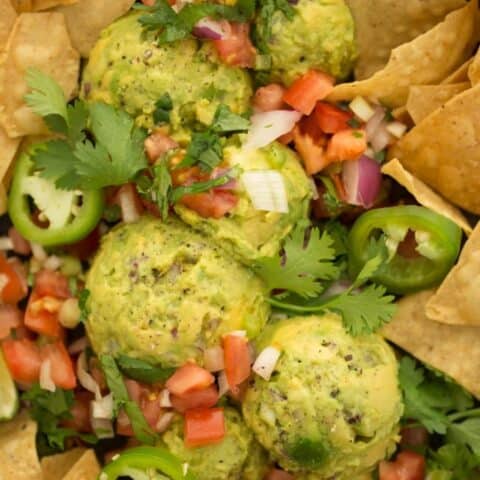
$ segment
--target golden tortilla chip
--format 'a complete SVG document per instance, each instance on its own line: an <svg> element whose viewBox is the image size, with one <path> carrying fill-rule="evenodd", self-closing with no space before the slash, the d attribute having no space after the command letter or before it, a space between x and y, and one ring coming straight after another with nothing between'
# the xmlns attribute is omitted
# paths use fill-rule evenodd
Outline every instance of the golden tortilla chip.
<svg viewBox="0 0 480 480"><path fill-rule="evenodd" d="M480 80L480 48L477 52L468 68L468 77L472 85L476 85Z"/></svg>
<svg viewBox="0 0 480 480"><path fill-rule="evenodd" d="M95 480L98 476L101 470L97 459L93 451L85 448L76 448L63 453L42 458L41 465L44 478L50 480Z"/></svg>
<svg viewBox="0 0 480 480"><path fill-rule="evenodd" d="M386 66L368 79L350 83L338 84L328 98L332 101L350 100L357 96L362 96L377 100L388 106L393 108L405 105L410 85L436 84L442 80L471 56L473 47L476 40L476 25L478 17L478 7L476 2L470 2L468 5L449 14L443 22L413 40L394 49Z"/></svg>
<svg viewBox="0 0 480 480"><path fill-rule="evenodd" d="M11 30L15 22L17 15L15 10L12 6L9 0L0 0L0 51L2 51L6 44Z"/></svg>
<svg viewBox="0 0 480 480"><path fill-rule="evenodd" d="M87 58L102 30L109 25L115 20L129 11L135 0L79 0L76 4L56 8L56 11L63 13L65 16L73 46L80 52L81 56Z"/></svg>
<svg viewBox="0 0 480 480"><path fill-rule="evenodd" d="M79 56L77 52L71 45L64 17L61 13L51 12L47 13L24 13L18 17L8 41L5 60L2 66L3 74L0 80L0 123L10 137L15 137L32 134L40 134L49 132L42 119L31 111L24 101L24 96L28 91L25 75L28 68L34 67L51 76L61 85L67 97L71 98L77 89L79 70Z"/></svg>
<svg viewBox="0 0 480 480"><path fill-rule="evenodd" d="M469 81L468 70L474 58L470 58L447 77L440 83L443 84L449 84L467 82Z"/></svg>
<svg viewBox="0 0 480 480"><path fill-rule="evenodd" d="M456 95L466 90L471 87L469 82L435 85L415 85L410 87L406 107L408 112L415 124L419 123L431 113Z"/></svg>
<svg viewBox="0 0 480 480"><path fill-rule="evenodd" d="M18 13L31 12L33 8L33 0L10 0L10 1L12 5Z"/></svg>
<svg viewBox="0 0 480 480"><path fill-rule="evenodd" d="M387 339L423 362L445 373L470 392L476 397L480 399L480 338L480 329L475 327L464 327L445 325L428 319L425 313L425 306L433 294L433 290L427 290L403 298L398 302L396 314L390 323L383 327L380 333Z"/></svg>
<svg viewBox="0 0 480 480"><path fill-rule="evenodd" d="M4 184L0 182L0 215L2 215L6 213L8 209L8 203L7 190ZM1 476L0 479L1 480Z"/></svg>
<svg viewBox="0 0 480 480"><path fill-rule="evenodd" d="M68 5L74 3L79 0L10 0L18 13L33 12L47 10L47 9L61 5Z"/></svg>
<svg viewBox="0 0 480 480"><path fill-rule="evenodd" d="M36 438L37 427L36 423L30 419L27 412L23 411L12 420L6 423L0 423L0 480L42 480L43 478L39 460L37 454L35 436Z"/></svg>
<svg viewBox="0 0 480 480"><path fill-rule="evenodd" d="M480 214L480 174L480 84L459 94L431 114L411 130L390 149L389 159L397 158L413 174L454 204L474 213Z"/></svg>
<svg viewBox="0 0 480 480"><path fill-rule="evenodd" d="M457 263L449 273L426 306L426 314L431 319L446 324L455 325L480 326L480 231L480 223L478 223L462 250L461 254Z"/></svg>
<svg viewBox="0 0 480 480"><path fill-rule="evenodd" d="M13 162L20 144L20 138L9 138L4 130L0 126L0 182L3 182L8 171Z"/></svg>
<svg viewBox="0 0 480 480"><path fill-rule="evenodd" d="M376 72L382 69L387 63L392 49L410 41L432 28L445 18L447 14L465 5L466 0L405 0L401 2L394 0L346 0L354 18L355 22L356 37L359 53L355 69L355 76L357 80L369 78Z"/></svg>
<svg viewBox="0 0 480 480"><path fill-rule="evenodd" d="M450 204L421 181L408 172L397 159L394 159L382 166L382 172L395 180L407 190L417 201L421 205L449 219L463 229L468 236L472 233L472 229L468 221L464 216L459 209Z"/></svg>

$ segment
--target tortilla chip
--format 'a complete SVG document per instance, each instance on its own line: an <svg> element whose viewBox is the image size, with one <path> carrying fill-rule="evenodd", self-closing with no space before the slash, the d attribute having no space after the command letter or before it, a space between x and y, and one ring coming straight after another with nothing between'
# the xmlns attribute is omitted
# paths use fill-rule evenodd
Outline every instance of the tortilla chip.
<svg viewBox="0 0 480 480"><path fill-rule="evenodd" d="M480 84L459 94L428 116L408 133L392 147L389 153L389 159L397 158L413 174L454 204L474 213L480 214L480 177L479 172L480 164Z"/></svg>
<svg viewBox="0 0 480 480"><path fill-rule="evenodd" d="M61 5L67 5L75 3L78 0L10 0L18 13L33 12L47 10L47 9Z"/></svg>
<svg viewBox="0 0 480 480"><path fill-rule="evenodd" d="M382 168L382 173L391 177L404 187L408 192L412 194L419 204L449 219L463 229L468 236L472 233L472 229L469 223L460 210L450 204L421 181L408 172L396 158L386 163Z"/></svg>
<svg viewBox="0 0 480 480"><path fill-rule="evenodd" d="M35 440L37 429L36 423L30 419L27 412L23 411L12 420L6 423L0 423L0 480L42 480L42 473L37 453Z"/></svg>
<svg viewBox="0 0 480 480"><path fill-rule="evenodd" d="M461 254L457 263L449 273L426 306L426 314L431 319L445 324L454 325L480 326L480 254L480 223L478 223L462 250Z"/></svg>
<svg viewBox="0 0 480 480"><path fill-rule="evenodd" d="M80 0L75 4L70 6L58 7L56 11L64 13L72 41L73 46L80 52L81 56L87 58L102 30L128 11L134 3L135 0Z"/></svg>
<svg viewBox="0 0 480 480"><path fill-rule="evenodd" d="M445 84L460 83L469 81L468 70L474 58L470 58L447 77L440 84Z"/></svg>
<svg viewBox="0 0 480 480"><path fill-rule="evenodd" d="M8 203L7 190L4 184L0 182L0 215L2 215L6 213L8 209Z"/></svg>
<svg viewBox="0 0 480 480"><path fill-rule="evenodd" d="M447 14L465 5L466 0L424 0L420 2L416 0L406 0L402 2L394 0L346 0L355 21L356 37L359 53L355 69L355 75L357 80L367 79L386 65L392 50L400 45L409 42L421 34L429 30L445 18Z"/></svg>
<svg viewBox="0 0 480 480"><path fill-rule="evenodd" d="M411 86L409 92L406 106L407 110L415 124L419 123L431 113L456 95L466 90L472 86L468 82L450 84Z"/></svg>
<svg viewBox="0 0 480 480"><path fill-rule="evenodd" d="M67 97L71 98L77 89L79 70L79 55L71 45L64 17L61 13L52 12L48 13L24 13L18 17L8 41L4 64L2 66L3 74L0 80L0 123L11 138L31 134L40 134L49 132L42 119L31 111L22 98L29 91L25 79L26 70L31 67L37 68L56 79L63 89Z"/></svg>
<svg viewBox="0 0 480 480"><path fill-rule="evenodd" d="M7 172L12 164L19 146L20 144L20 138L13 139L8 137L5 131L0 127L0 182L3 182Z"/></svg>
<svg viewBox="0 0 480 480"><path fill-rule="evenodd" d="M17 15L16 11L12 6L9 0L0 0L0 51L2 51L6 45L10 32L15 22Z"/></svg>
<svg viewBox="0 0 480 480"><path fill-rule="evenodd" d="M76 448L63 453L42 458L41 465L44 478L50 480L93 480L97 478L101 469L97 459L93 450L84 448Z"/></svg>
<svg viewBox="0 0 480 480"><path fill-rule="evenodd" d="M387 106L394 108L405 105L410 85L436 84L442 80L470 57L476 40L476 25L478 17L478 7L476 2L471 2L463 8L450 13L443 22L413 40L394 49L386 66L368 79L350 83L338 84L328 98L332 101L350 100L359 95L380 101Z"/></svg>
<svg viewBox="0 0 480 480"><path fill-rule="evenodd" d="M30 12L33 8L33 0L10 0L10 1L12 5L18 13Z"/></svg>
<svg viewBox="0 0 480 480"><path fill-rule="evenodd" d="M381 333L384 337L421 361L445 373L470 392L476 397L480 399L480 336L480 329L473 327L462 327L446 325L428 319L424 311L427 303L433 294L433 290L427 290L402 298L397 305L397 311L391 322L382 328Z"/></svg>
<svg viewBox="0 0 480 480"><path fill-rule="evenodd" d="M477 52L468 68L468 77L472 85L476 85L480 80L480 48Z"/></svg>

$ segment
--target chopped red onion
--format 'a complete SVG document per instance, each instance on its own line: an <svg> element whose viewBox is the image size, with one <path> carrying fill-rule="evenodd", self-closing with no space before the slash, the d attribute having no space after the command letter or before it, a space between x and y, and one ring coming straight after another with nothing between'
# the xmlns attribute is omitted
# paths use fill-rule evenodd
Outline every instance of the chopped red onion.
<svg viewBox="0 0 480 480"><path fill-rule="evenodd" d="M218 21L205 17L196 23L195 27L193 29L192 33L198 38L213 40L220 40L228 36L230 30L230 26L228 22L224 21Z"/></svg>
<svg viewBox="0 0 480 480"><path fill-rule="evenodd" d="M346 200L348 204L361 206L367 208L371 207L375 201L380 191L381 183L381 173L380 166L376 161L369 157L363 155L359 158L352 161L347 161L343 163L342 178L346 193Z"/></svg>
<svg viewBox="0 0 480 480"><path fill-rule="evenodd" d="M380 106L376 106L374 115L372 116L366 124L365 128L367 139L367 141L371 141L380 125L383 121L385 117L385 110Z"/></svg>
<svg viewBox="0 0 480 480"><path fill-rule="evenodd" d="M251 125L244 147L246 149L252 149L261 148L268 145L275 140L285 134L289 133L302 116L302 113L292 110L272 110L274 111L255 113L251 118Z"/></svg>

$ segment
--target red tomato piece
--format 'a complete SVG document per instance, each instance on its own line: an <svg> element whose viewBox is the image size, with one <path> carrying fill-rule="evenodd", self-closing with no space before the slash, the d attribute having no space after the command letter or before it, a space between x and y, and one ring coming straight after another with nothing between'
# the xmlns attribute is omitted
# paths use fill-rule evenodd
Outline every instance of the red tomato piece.
<svg viewBox="0 0 480 480"><path fill-rule="evenodd" d="M77 384L75 372L72 360L65 346L62 341L56 341L56 342L43 345L40 348L41 361L50 360L51 364L51 376L53 381L56 386L67 390L75 388Z"/></svg>
<svg viewBox="0 0 480 480"><path fill-rule="evenodd" d="M228 65L246 68L254 68L256 56L256 51L250 39L249 32L250 26L246 23L230 23L230 32L222 39L212 41L222 61Z"/></svg>
<svg viewBox="0 0 480 480"><path fill-rule="evenodd" d="M184 429L184 442L187 447L194 447L217 443L223 439L225 435L225 421L223 408L200 408L187 410L185 414Z"/></svg>
<svg viewBox="0 0 480 480"><path fill-rule="evenodd" d="M131 437L134 436L134 432L130 422L129 418L122 408L117 415L116 424L116 433L119 435Z"/></svg>
<svg viewBox="0 0 480 480"><path fill-rule="evenodd" d="M351 112L345 111L333 105L326 102L318 102L315 107L314 113L313 114L318 125L322 131L329 134L333 134L345 129L349 129L348 121L352 119L353 115Z"/></svg>
<svg viewBox="0 0 480 480"><path fill-rule="evenodd" d="M205 369L193 363L187 363L175 371L175 372L167 381L165 385L171 394L179 396L182 396L190 391L203 389L208 387L214 383L215 379L213 375Z"/></svg>
<svg viewBox="0 0 480 480"><path fill-rule="evenodd" d="M68 280L66 276L59 272L43 269L36 274L35 279L34 289L38 297L48 296L55 297L59 299L66 299L71 297L71 293L69 287Z"/></svg>
<svg viewBox="0 0 480 480"><path fill-rule="evenodd" d="M20 273L11 262L9 262L3 253L0 253L0 274L2 278L1 284L2 286L0 290L1 291L0 296L3 303L15 304L26 296L28 289Z"/></svg>
<svg viewBox="0 0 480 480"><path fill-rule="evenodd" d="M264 478L264 480L294 480L294 477L290 474L282 470L278 469L273 469L268 472Z"/></svg>
<svg viewBox="0 0 480 480"><path fill-rule="evenodd" d="M87 260L95 253L99 246L100 240L100 231L97 226L88 236L77 242L73 244L64 247L68 253L82 260Z"/></svg>
<svg viewBox="0 0 480 480"><path fill-rule="evenodd" d="M234 335L226 335L223 340L225 371L228 383L232 390L246 380L250 376L251 370L251 360L249 351L247 338Z"/></svg>
<svg viewBox="0 0 480 480"><path fill-rule="evenodd" d="M330 162L339 162L349 160L354 160L363 154L367 147L367 143L365 131L360 129L345 129L333 135L328 144L327 151L327 157Z"/></svg>
<svg viewBox="0 0 480 480"><path fill-rule="evenodd" d="M12 329L16 329L22 325L23 321L23 314L16 306L7 304L0 304L0 340L5 338L10 335Z"/></svg>
<svg viewBox="0 0 480 480"><path fill-rule="evenodd" d="M285 93L283 97L284 102L291 106L294 109L306 115L310 115L318 101L326 98L333 89L334 82L334 78L322 72L314 70L310 70L291 85Z"/></svg>
<svg viewBox="0 0 480 480"><path fill-rule="evenodd" d="M166 135L160 131L156 131L151 134L145 139L144 144L145 150L150 163L153 164L163 155L170 150L178 147L178 143L170 137Z"/></svg>
<svg viewBox="0 0 480 480"><path fill-rule="evenodd" d="M171 395L171 402L174 409L183 414L187 410L195 408L209 408L215 406L219 398L218 390L215 385L211 385L204 389L191 391L181 396Z"/></svg>
<svg viewBox="0 0 480 480"><path fill-rule="evenodd" d="M53 308L56 302L60 308L61 302L54 297L40 297L35 289L30 296L24 318L25 326L36 333L55 338L61 338L63 335L63 328L59 322L58 317L58 308L56 311L46 310L47 303L52 303Z"/></svg>
<svg viewBox="0 0 480 480"><path fill-rule="evenodd" d="M401 437L400 445L403 447L419 447L427 445L429 440L429 433L427 429L423 426L411 427L407 425L402 428L400 433Z"/></svg>
<svg viewBox="0 0 480 480"><path fill-rule="evenodd" d="M234 193L227 191L220 191L212 190L212 191L196 194L192 194L184 195L179 202L181 203L205 218L221 218L235 207L238 201L238 197Z"/></svg>
<svg viewBox="0 0 480 480"><path fill-rule="evenodd" d="M256 110L262 112L266 112L274 110L282 109L285 105L283 99L286 90L283 86L278 84L273 83L268 85L258 88L255 93L253 101L253 105Z"/></svg>
<svg viewBox="0 0 480 480"><path fill-rule="evenodd" d="M23 339L7 339L2 342L1 346L7 365L12 376L15 381L21 382L29 384L39 380L40 369L42 360L39 349L36 343L31 340L25 338Z"/></svg>
<svg viewBox="0 0 480 480"><path fill-rule="evenodd" d="M62 421L62 426L69 428L82 433L88 433L92 432L92 428L90 420L90 403L94 398L92 393L84 391L75 392L74 402L70 412L73 418L67 419Z"/></svg>
<svg viewBox="0 0 480 480"><path fill-rule="evenodd" d="M294 139L295 147L303 162L307 174L313 175L321 171L330 163L326 155L324 146L315 142L311 136L301 133L300 128L295 128L293 133Z"/></svg>
<svg viewBox="0 0 480 480"><path fill-rule="evenodd" d="M393 462L382 461L379 466L379 480L424 480L425 476L425 457L415 452L408 451L404 451L399 453Z"/></svg>

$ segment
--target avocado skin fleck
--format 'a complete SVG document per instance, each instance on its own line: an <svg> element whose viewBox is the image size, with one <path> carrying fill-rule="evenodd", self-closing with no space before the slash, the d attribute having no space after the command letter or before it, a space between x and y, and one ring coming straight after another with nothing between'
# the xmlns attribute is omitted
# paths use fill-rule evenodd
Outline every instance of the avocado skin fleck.
<svg viewBox="0 0 480 480"><path fill-rule="evenodd" d="M296 317L269 324L256 341L256 351L261 352L266 346L273 346L282 352L269 382L256 375L251 383L242 407L245 420L263 446L280 465L301 480L326 479L346 480L371 470L378 462L394 450L398 435L398 425L403 409L397 375L397 364L393 351L378 334L352 338L344 329L340 317L332 313L319 317Z"/></svg>
<svg viewBox="0 0 480 480"><path fill-rule="evenodd" d="M87 275L86 287L90 292L87 304L90 313L86 323L87 331L95 352L116 355L120 353L167 367L176 367L191 359L203 363L203 349L219 343L222 335L233 330L246 330L250 339L258 335L267 321L270 311L263 282L249 270L225 254L221 248L193 231L175 218L165 222L144 215L137 223L118 226L103 237L101 247Z"/></svg>

